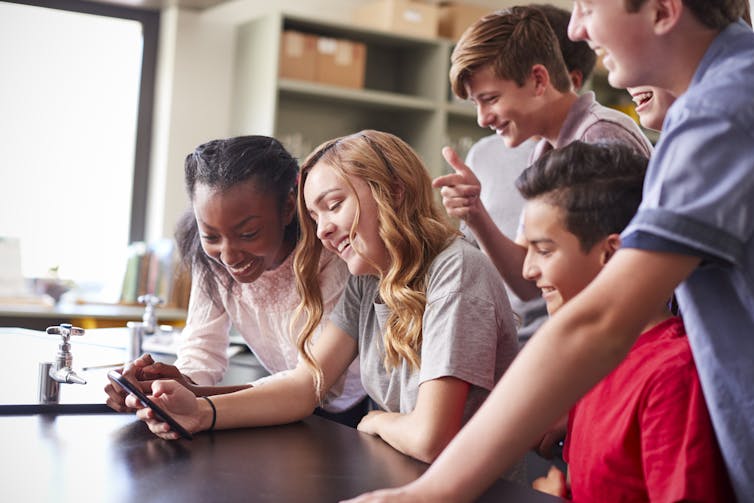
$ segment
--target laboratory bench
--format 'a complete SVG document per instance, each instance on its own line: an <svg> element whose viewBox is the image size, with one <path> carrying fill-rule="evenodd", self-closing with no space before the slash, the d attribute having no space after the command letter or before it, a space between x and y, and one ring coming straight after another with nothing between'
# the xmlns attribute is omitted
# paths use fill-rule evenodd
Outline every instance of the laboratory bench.
<svg viewBox="0 0 754 503"><path fill-rule="evenodd" d="M286 425L199 433L190 440L167 441L157 438L132 414L38 414L34 415L0 415L0 441L4 447L0 465L3 481L0 485L0 501L12 501L70 503L93 502L157 502L208 503L213 502L332 503L375 489L403 485L419 477L428 468L425 464L399 453L380 439L317 416ZM478 501L504 503L548 503L562 500L501 479L496 482Z"/></svg>
<svg viewBox="0 0 754 503"><path fill-rule="evenodd" d="M197 433L191 440L166 441L154 436L134 414L115 413L104 404L108 369L124 360L125 350L120 342L125 330L98 329L70 339L74 368L88 384L61 384L59 404L38 404L38 362L54 360L61 337L29 329L0 328L0 340L5 345L0 354L0 459L0 501L78 503L86 501L109 502L221 502L332 503L378 488L399 486L418 478L428 466L397 451L380 439L317 416L287 425ZM477 501L484 502L545 503L563 501L516 483L500 479ZM224 384L247 382L265 373L251 353L243 352L233 356ZM176 355L155 353L156 358L169 363Z"/></svg>

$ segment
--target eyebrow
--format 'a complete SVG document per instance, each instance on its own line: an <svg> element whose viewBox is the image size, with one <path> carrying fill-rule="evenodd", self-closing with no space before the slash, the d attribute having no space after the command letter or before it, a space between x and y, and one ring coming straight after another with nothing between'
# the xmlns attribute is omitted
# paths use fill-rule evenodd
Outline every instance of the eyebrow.
<svg viewBox="0 0 754 503"><path fill-rule="evenodd" d="M542 239L537 239L531 240L527 239L527 242L532 245L537 245L543 243L551 244L555 244L555 241L551 239L545 238L540 238Z"/></svg>
<svg viewBox="0 0 754 503"><path fill-rule="evenodd" d="M315 199L313 203L313 206L318 206L323 199L329 194L337 191L342 189L336 187L336 188L327 189L320 193Z"/></svg>
<svg viewBox="0 0 754 503"><path fill-rule="evenodd" d="M259 219L262 217L257 215L256 215L252 215L245 218L233 227L233 230L236 230L244 226L252 220ZM216 230L216 228L199 219L205 227L211 230Z"/></svg>
<svg viewBox="0 0 754 503"><path fill-rule="evenodd" d="M500 94L498 91L484 91L479 93L473 96L477 99L484 99Z"/></svg>

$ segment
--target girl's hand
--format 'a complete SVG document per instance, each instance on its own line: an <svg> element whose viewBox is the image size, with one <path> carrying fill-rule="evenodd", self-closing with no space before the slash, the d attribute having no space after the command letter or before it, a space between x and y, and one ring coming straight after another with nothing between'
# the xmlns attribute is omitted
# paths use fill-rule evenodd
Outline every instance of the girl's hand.
<svg viewBox="0 0 754 503"><path fill-rule="evenodd" d="M151 387L152 394L151 399L161 408L187 430L192 433L199 431L201 419L196 397L192 392L176 381L172 380L159 380L153 382ZM169 425L158 418L150 408L143 406L135 396L129 395L125 399L126 406L137 409L136 416L146 423L151 431L160 438L172 440L179 438L178 433L171 430Z"/></svg>
<svg viewBox="0 0 754 503"><path fill-rule="evenodd" d="M185 387L193 391L194 383L181 373L179 369L173 365L168 364L161 362L155 362L150 354L144 354L132 363L131 367L137 375L138 380L143 381L151 381L161 379L169 379L177 381Z"/></svg>
<svg viewBox="0 0 754 503"><path fill-rule="evenodd" d="M150 354L145 353L130 364L120 370L120 373L136 384L146 393L150 393L152 381L159 379L172 379L177 381L187 388L194 392L195 385L178 370L175 366L159 362L155 362ZM127 406L125 402L127 394L123 389L108 382L104 389L108 397L105 404L117 412L134 412L137 410Z"/></svg>
<svg viewBox="0 0 754 503"><path fill-rule="evenodd" d="M386 411L376 410L372 410L367 413L361 420L357 426L358 431L372 435L378 435L378 423L380 415L386 414Z"/></svg>

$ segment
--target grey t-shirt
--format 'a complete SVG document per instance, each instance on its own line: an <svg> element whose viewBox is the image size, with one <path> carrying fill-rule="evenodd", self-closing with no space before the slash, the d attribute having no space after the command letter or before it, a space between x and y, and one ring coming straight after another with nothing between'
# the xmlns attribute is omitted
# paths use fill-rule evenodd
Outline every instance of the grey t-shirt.
<svg viewBox="0 0 754 503"><path fill-rule="evenodd" d="M388 372L384 366L385 352L382 335L389 310L379 299L378 280L375 276L354 276L349 279L342 297L330 316L332 322L358 341L362 383L369 396L385 411L407 413L415 409L419 384L433 379L449 376L464 380L471 385L464 413L464 422L469 419L485 399L517 353L518 347L513 316L501 277L485 255L462 238L458 238L435 258L428 272L427 303L423 319L423 337L420 369L413 371L405 360Z"/></svg>

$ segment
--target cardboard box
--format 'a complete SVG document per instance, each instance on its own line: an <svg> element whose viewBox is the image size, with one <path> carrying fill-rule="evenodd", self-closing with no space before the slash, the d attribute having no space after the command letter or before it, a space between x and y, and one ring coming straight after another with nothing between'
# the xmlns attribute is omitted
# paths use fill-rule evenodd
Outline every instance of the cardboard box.
<svg viewBox="0 0 754 503"><path fill-rule="evenodd" d="M317 43L318 36L291 30L286 30L281 35L281 43L279 67L279 77L309 81L315 81L316 77Z"/></svg>
<svg viewBox="0 0 754 503"><path fill-rule="evenodd" d="M419 37L436 38L439 10L436 5L405 0L379 0L359 7L354 13L354 21L363 26L392 32L406 34Z"/></svg>
<svg viewBox="0 0 754 503"><path fill-rule="evenodd" d="M440 6L439 11L438 32L439 36L451 39L457 41L468 27L485 15L495 10L494 8L484 7L472 4L456 3L448 3L448 4Z"/></svg>
<svg viewBox="0 0 754 503"><path fill-rule="evenodd" d="M321 83L352 88L363 88L366 62L366 48L365 44L348 40L325 37L317 37L315 80Z"/></svg>

